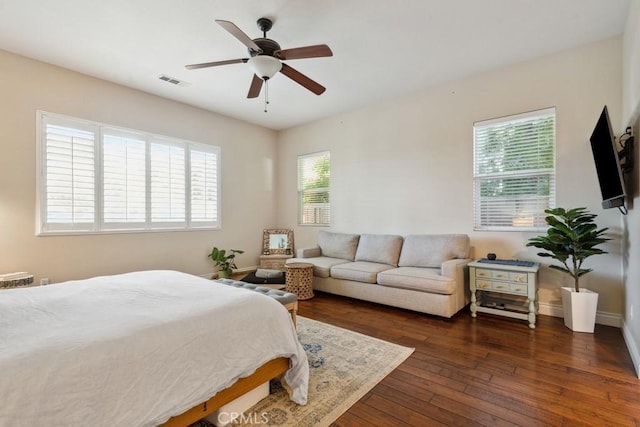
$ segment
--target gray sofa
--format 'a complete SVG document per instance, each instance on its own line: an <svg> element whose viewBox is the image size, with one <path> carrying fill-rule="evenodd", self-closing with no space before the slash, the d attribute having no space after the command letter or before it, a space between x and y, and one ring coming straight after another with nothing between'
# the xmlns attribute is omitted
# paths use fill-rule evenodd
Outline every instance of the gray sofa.
<svg viewBox="0 0 640 427"><path fill-rule="evenodd" d="M471 261L469 257L470 247L469 236L462 234L416 235L350 234L319 231L317 247L298 249L296 258L288 259L287 263L306 262L314 265L314 289L326 292L450 318L468 303L468 281L467 264Z"/></svg>

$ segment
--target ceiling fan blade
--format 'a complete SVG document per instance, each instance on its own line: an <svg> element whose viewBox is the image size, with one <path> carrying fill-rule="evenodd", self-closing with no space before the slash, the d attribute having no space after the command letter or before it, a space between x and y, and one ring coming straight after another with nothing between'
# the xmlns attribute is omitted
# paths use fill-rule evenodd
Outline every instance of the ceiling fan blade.
<svg viewBox="0 0 640 427"><path fill-rule="evenodd" d="M280 72L282 73L294 81L317 95L321 95L326 89L326 88L319 84L293 68L283 63Z"/></svg>
<svg viewBox="0 0 640 427"><path fill-rule="evenodd" d="M244 63L248 62L249 58L239 58L239 59L211 62L203 63L187 65L185 67L190 70L218 66L231 64L238 63Z"/></svg>
<svg viewBox="0 0 640 427"><path fill-rule="evenodd" d="M283 60L302 59L306 58L327 57L333 56L331 49L325 44L321 44L319 45L315 45L296 48L281 50L274 52L275 56Z"/></svg>
<svg viewBox="0 0 640 427"><path fill-rule="evenodd" d="M251 50L260 53L262 52L262 49L245 33L233 23L229 21L221 20L214 21L221 26L227 31L241 42Z"/></svg>
<svg viewBox="0 0 640 427"><path fill-rule="evenodd" d="M247 98L255 98L259 96L263 84L263 80L260 78L255 74L254 73L250 88L248 93Z"/></svg>

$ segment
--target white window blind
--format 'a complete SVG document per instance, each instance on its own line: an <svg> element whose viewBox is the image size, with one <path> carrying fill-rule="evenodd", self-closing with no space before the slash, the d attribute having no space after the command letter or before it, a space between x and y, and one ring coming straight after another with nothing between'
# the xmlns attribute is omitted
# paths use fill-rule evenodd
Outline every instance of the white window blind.
<svg viewBox="0 0 640 427"><path fill-rule="evenodd" d="M173 139L138 131L116 128L112 126L38 111L38 134L39 172L38 176L39 234L60 233L94 233L139 230L176 230L198 228L218 228L220 224L219 173L220 149L214 146Z"/></svg>
<svg viewBox="0 0 640 427"><path fill-rule="evenodd" d="M185 178L185 148L170 144L156 142L151 144L151 222L185 222L185 201L186 197Z"/></svg>
<svg viewBox="0 0 640 427"><path fill-rule="evenodd" d="M105 224L118 224L123 227L125 223L141 224L145 222L146 216L146 144L144 140L138 137L105 133L103 140L103 208Z"/></svg>
<svg viewBox="0 0 640 427"><path fill-rule="evenodd" d="M299 208L299 223L302 225L330 225L330 152L322 152L299 156L298 159L298 186Z"/></svg>
<svg viewBox="0 0 640 427"><path fill-rule="evenodd" d="M555 206L555 108L549 108L532 112L474 123L474 230L537 230L546 227L544 210Z"/></svg>
<svg viewBox="0 0 640 427"><path fill-rule="evenodd" d="M59 122L47 121L44 124L44 160L45 170L44 179L46 183L42 206L43 211L41 215L45 219L46 229L68 230L93 228L96 196L95 191L95 129L86 126L70 127Z"/></svg>
<svg viewBox="0 0 640 427"><path fill-rule="evenodd" d="M218 150L212 151L213 150L206 151L201 149L193 148L190 151L191 179L191 221L195 224L199 224L216 223L218 219L218 196L219 192L218 181L218 159L219 155Z"/></svg>

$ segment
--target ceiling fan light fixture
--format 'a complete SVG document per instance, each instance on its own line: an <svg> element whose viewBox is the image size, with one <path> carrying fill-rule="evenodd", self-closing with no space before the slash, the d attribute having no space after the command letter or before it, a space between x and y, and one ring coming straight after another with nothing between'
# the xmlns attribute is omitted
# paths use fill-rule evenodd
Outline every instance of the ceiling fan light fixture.
<svg viewBox="0 0 640 427"><path fill-rule="evenodd" d="M267 80L271 78L278 72L281 70L282 66L281 62L277 59L273 57L265 55L258 55L249 59L248 63L256 75L264 80Z"/></svg>

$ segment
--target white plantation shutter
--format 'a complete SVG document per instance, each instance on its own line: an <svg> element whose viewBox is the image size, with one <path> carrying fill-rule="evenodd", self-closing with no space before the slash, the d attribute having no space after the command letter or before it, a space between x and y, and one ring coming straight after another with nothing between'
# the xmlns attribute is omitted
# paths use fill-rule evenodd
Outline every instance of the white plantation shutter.
<svg viewBox="0 0 640 427"><path fill-rule="evenodd" d="M299 224L304 225L330 225L330 152L322 152L299 156L298 161Z"/></svg>
<svg viewBox="0 0 640 427"><path fill-rule="evenodd" d="M161 223L185 222L186 217L185 208L186 193L185 172L185 148L174 144L161 142L152 142L150 146L151 170L151 221Z"/></svg>
<svg viewBox="0 0 640 427"><path fill-rule="evenodd" d="M136 136L130 136L117 134L107 131L103 137L103 218L105 225L118 224L118 227L124 227L126 223L144 224L146 217L146 144L144 140Z"/></svg>
<svg viewBox="0 0 640 427"><path fill-rule="evenodd" d="M39 234L70 233L93 233L123 231L168 230L181 230L195 228L220 228L220 148L213 146L169 138L133 130L128 130L65 116L38 111L38 173Z"/></svg>
<svg viewBox="0 0 640 427"><path fill-rule="evenodd" d="M94 226L96 206L95 181L95 151L94 142L96 137L95 130L89 126L69 127L53 120L43 121L44 133L44 180L45 186L42 219L42 228L49 230L93 230Z"/></svg>
<svg viewBox="0 0 640 427"><path fill-rule="evenodd" d="M191 148L190 153L191 183L191 219L192 225L218 225L218 167L218 163L219 151L213 147L207 147L200 146Z"/></svg>
<svg viewBox="0 0 640 427"><path fill-rule="evenodd" d="M474 123L474 230L537 230L546 226L544 210L555 206L555 108L542 110L480 122Z"/></svg>

